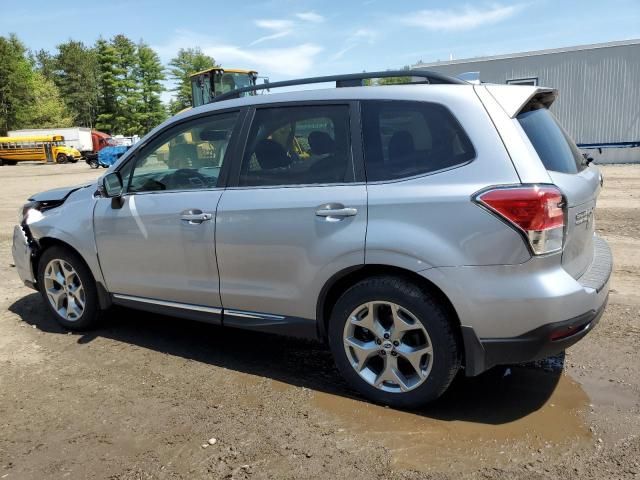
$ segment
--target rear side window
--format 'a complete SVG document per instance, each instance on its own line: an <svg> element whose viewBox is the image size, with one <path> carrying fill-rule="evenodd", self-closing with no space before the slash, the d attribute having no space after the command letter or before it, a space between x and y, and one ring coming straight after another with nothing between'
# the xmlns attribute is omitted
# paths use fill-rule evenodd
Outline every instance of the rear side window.
<svg viewBox="0 0 640 480"><path fill-rule="evenodd" d="M420 102L390 101L364 101L362 105L363 136L367 181L380 181L398 179L432 172L449 168L469 162L475 157L475 152L467 135L448 109L439 104Z"/></svg>
<svg viewBox="0 0 640 480"><path fill-rule="evenodd" d="M349 118L349 107L345 105L312 105L301 107L262 108L257 110L250 132L242 164L239 186L267 186L344 183L353 181L354 175L351 157Z"/></svg>
<svg viewBox="0 0 640 480"><path fill-rule="evenodd" d="M565 173L577 173L586 168L587 163L574 142L560 125L554 115L542 105L538 106L534 105L532 109L519 114L517 119L530 140L540 159L547 170Z"/></svg>

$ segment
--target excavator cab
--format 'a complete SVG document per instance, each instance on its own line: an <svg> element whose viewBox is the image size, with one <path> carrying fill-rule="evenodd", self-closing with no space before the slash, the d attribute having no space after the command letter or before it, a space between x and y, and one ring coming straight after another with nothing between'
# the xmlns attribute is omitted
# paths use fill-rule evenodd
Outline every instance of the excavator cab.
<svg viewBox="0 0 640 480"><path fill-rule="evenodd" d="M195 107L209 103L218 95L240 88L255 86L258 75L258 72L252 70L230 69L226 69L219 67L215 67L191 75L192 99L192 105ZM255 92L247 92L242 95L255 95Z"/></svg>

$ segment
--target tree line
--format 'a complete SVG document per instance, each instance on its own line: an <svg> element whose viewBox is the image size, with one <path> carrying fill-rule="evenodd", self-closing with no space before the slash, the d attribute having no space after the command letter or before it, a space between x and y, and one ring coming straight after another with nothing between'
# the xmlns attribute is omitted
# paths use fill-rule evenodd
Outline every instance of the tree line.
<svg viewBox="0 0 640 480"><path fill-rule="evenodd" d="M24 128L44 128L78 126L94 128L112 134L134 135L146 133L166 118L191 105L190 74L216 65L215 60L197 48L181 49L165 68L157 53L143 41L135 42L121 34L109 39L100 38L91 46L80 41L72 40L59 44L53 52L45 50L29 51L14 33L7 37L0 36L0 135L5 135L8 130ZM164 81L168 79L174 81L173 98L168 104L162 104L161 95L166 89Z"/></svg>

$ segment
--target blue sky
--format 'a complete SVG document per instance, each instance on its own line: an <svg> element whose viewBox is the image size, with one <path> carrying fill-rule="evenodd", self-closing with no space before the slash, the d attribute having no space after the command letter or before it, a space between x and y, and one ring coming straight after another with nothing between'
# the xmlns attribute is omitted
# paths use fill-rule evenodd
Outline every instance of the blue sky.
<svg viewBox="0 0 640 480"><path fill-rule="evenodd" d="M63 0L0 0L0 36L15 32L30 49L54 49L57 44L71 38L91 44L100 36L108 38L120 32L135 40L141 39L153 46L166 63L181 47L198 46L223 66L253 68L273 81L302 76L390 69L412 64L420 60L431 61L463 58L634 38L640 38L640 0L579 1L575 0L470 1L308 0L218 1L181 2L160 0L91 2Z"/></svg>

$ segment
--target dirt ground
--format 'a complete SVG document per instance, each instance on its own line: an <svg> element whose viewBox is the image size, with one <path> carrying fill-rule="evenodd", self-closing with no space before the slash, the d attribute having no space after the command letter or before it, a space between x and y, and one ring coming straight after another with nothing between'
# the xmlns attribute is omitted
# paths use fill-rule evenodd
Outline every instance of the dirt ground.
<svg viewBox="0 0 640 480"><path fill-rule="evenodd" d="M84 182L103 174L84 165L32 165L0 167L0 450L0 479L85 478L131 479L270 478L515 479L569 479L640 478L640 208L640 166L604 166L605 187L596 214L598 232L610 242L616 260L609 306L596 330L562 356L532 365L497 369L474 379L459 378L441 401L416 413L402 412L369 404L347 388L335 369L328 350L318 343L228 329L121 309L113 310L102 329L82 335L64 331L47 316L39 294L21 285L11 259L11 233L18 209L29 195L41 190Z"/></svg>

